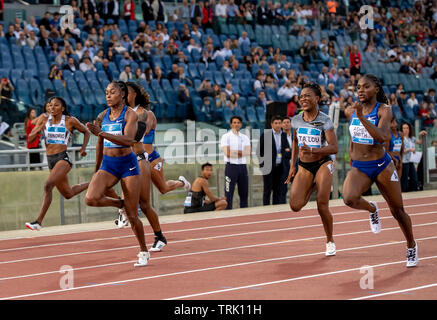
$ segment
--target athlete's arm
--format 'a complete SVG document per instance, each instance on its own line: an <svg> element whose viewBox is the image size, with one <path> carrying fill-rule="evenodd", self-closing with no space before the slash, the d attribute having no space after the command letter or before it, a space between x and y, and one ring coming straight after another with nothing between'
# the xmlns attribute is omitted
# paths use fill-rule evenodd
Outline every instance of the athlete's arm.
<svg viewBox="0 0 437 320"><path fill-rule="evenodd" d="M400 134L400 135L402 143L401 145L400 156L402 160L403 155L405 150L403 149L405 149L403 133Z"/></svg>
<svg viewBox="0 0 437 320"><path fill-rule="evenodd" d="M48 119L48 117L46 114L42 114L38 119L36 126L33 129L29 135L28 138L29 143L31 143L36 139L38 135L43 129Z"/></svg>
<svg viewBox="0 0 437 320"><path fill-rule="evenodd" d="M99 169L101 165L103 157L103 138L99 136L98 137L96 144L96 156L95 171L96 173ZM105 110L99 114L94 122L94 124L98 126L100 129L101 125L101 124L104 118L104 116L107 111L108 110Z"/></svg>
<svg viewBox="0 0 437 320"><path fill-rule="evenodd" d="M206 179L201 179L201 187L210 201L213 202L217 202L215 201L221 200L219 198L215 197L212 193L209 188L209 184Z"/></svg>
<svg viewBox="0 0 437 320"><path fill-rule="evenodd" d="M85 135L84 136L82 147L79 151L82 157L85 157L87 154L85 150L90 138L90 133L86 126L81 123L78 119L74 117L70 117L70 121L72 122L72 127Z"/></svg>
<svg viewBox="0 0 437 320"><path fill-rule="evenodd" d="M356 110L356 114L358 118L365 128L369 133L376 141L380 143L384 143L385 141L390 140L391 135L390 126L392 114L391 107L384 104L382 104L378 111L378 116L380 116L379 120L378 127L377 127L368 120L365 117L362 113L362 104L358 102L354 102L354 109Z"/></svg>

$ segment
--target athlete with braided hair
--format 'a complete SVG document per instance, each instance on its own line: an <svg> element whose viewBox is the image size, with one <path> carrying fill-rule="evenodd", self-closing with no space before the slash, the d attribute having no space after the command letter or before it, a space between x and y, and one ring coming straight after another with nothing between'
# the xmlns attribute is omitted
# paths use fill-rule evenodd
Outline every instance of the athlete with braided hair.
<svg viewBox="0 0 437 320"><path fill-rule="evenodd" d="M291 187L289 204L291 209L295 212L300 211L307 203L312 193L317 189L317 207L320 214L327 238L326 249L326 256L333 256L337 253L333 237L333 220L332 215L329 209L329 200L332 183L332 176L334 169L334 165L331 156L337 153L338 149L337 137L335 133L334 126L329 116L319 110L318 104L322 96L320 86L314 83L310 83L304 85L299 98L299 102L303 108L303 112L297 115L292 118L292 127L294 131L292 147L292 155L290 163L290 169L288 178L284 184L288 184L294 176L293 183ZM297 174L295 165L297 157L299 158Z"/></svg>
<svg viewBox="0 0 437 320"><path fill-rule="evenodd" d="M386 201L394 218L398 221L400 227L407 241L407 267L413 267L417 265L418 261L417 244L414 239L411 220L409 216L404 209L399 178L391 158L384 148L385 143L391 139L391 130L392 110L384 93L380 79L373 75L367 74L358 80L357 91L359 100L345 110L346 118L350 121L349 128L351 138L349 151L352 161L352 168L348 173L343 185L343 199L345 204L355 209L369 211L370 225L373 233L379 233L381 229L381 224L379 219L377 203L367 201L361 196L374 181Z"/></svg>
<svg viewBox="0 0 437 320"><path fill-rule="evenodd" d="M92 178L85 199L86 205L100 207L111 206L125 209L127 216L140 247L137 263L133 266L146 266L151 258L146 246L143 225L137 214L137 209L140 196L140 170L137 157L130 148L135 144L135 139L138 129L138 114L128 106L128 88L124 82L114 81L109 84L106 89L106 100L109 107L99 115L94 124L86 123L87 128L99 138L96 145L96 160L95 173ZM115 185L120 180L124 196L124 200L107 196L107 191Z"/></svg>
<svg viewBox="0 0 437 320"><path fill-rule="evenodd" d="M143 87L133 82L126 82L128 89L128 105L138 114L138 128L137 133L134 139L135 143L132 147L133 152L137 155L137 159L140 167L141 187L139 203L141 209L146 216L155 234L155 242L149 251L160 251L167 244L167 240L162 233L157 213L151 205L150 197L151 185L151 167L148 159L148 155L145 151L142 141L146 130L146 123L148 116L147 108L150 103L148 94ZM119 219L115 221L119 228L121 228L128 225L128 220L124 208L120 209Z"/></svg>

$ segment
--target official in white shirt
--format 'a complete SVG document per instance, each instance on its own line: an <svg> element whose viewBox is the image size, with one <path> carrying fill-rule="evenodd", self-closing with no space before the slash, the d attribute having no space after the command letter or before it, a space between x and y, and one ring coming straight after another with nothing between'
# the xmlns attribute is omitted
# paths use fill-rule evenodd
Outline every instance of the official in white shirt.
<svg viewBox="0 0 437 320"><path fill-rule="evenodd" d="M250 139L245 135L240 132L242 125L242 118L239 116L233 116L230 121L231 130L222 136L220 146L224 153L224 160L226 164L225 171L225 193L227 204L227 210L232 209L232 204L235 187L238 183L238 192L240 199L240 208L244 208L248 207L248 176L246 164L246 156L250 156L251 152Z"/></svg>

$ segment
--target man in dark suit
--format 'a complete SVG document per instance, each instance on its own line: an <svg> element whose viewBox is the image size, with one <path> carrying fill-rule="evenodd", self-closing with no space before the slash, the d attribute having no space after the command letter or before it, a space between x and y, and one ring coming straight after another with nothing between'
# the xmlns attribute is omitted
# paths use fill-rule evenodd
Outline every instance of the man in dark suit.
<svg viewBox="0 0 437 320"><path fill-rule="evenodd" d="M282 124L282 116L273 116L271 119L271 125L272 129L266 129L261 135L259 142L257 153L260 160L260 168L263 175L264 188L263 191L263 205L270 205L270 196L273 191L273 204L279 204L283 181L282 182L283 170L283 160L282 151L283 137L281 128Z"/></svg>
<svg viewBox="0 0 437 320"><path fill-rule="evenodd" d="M51 47L53 43L53 41L50 37L49 39L49 33L48 31L44 31L38 43L43 49L47 51L50 50Z"/></svg>
<svg viewBox="0 0 437 320"><path fill-rule="evenodd" d="M202 12L200 7L197 3L196 5L196 0L191 0L189 8L190 20L192 24L200 25L200 19L198 19L202 17Z"/></svg>
<svg viewBox="0 0 437 320"><path fill-rule="evenodd" d="M152 9L151 2L148 0L144 0L141 5L143 16L143 20L146 22L154 20L153 7Z"/></svg>
<svg viewBox="0 0 437 320"><path fill-rule="evenodd" d="M281 185L282 189L281 190L280 203L285 205L286 201L286 196L288 189L288 185L283 183L288 177L290 169L290 165L292 150L292 134L291 119L288 117L282 117L282 133L281 148L283 168L281 181Z"/></svg>

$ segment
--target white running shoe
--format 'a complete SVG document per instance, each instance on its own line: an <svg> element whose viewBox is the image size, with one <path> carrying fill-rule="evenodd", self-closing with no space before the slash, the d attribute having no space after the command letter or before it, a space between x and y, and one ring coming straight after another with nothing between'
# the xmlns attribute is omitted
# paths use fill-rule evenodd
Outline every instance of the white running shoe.
<svg viewBox="0 0 437 320"><path fill-rule="evenodd" d="M381 223L379 217L378 206L376 202L372 201L368 202L371 203L374 207L375 205L376 211L373 213L369 213L370 226L373 233L376 234L380 233L381 229Z"/></svg>
<svg viewBox="0 0 437 320"><path fill-rule="evenodd" d="M159 238L155 236L155 241L153 245L149 250L153 252L157 252L161 251L163 247L167 244L166 238L164 237L163 236L160 240Z"/></svg>
<svg viewBox="0 0 437 320"><path fill-rule="evenodd" d="M117 228L123 228L129 226L129 221L127 217L126 212L124 208L120 208L122 209L119 209L119 216L117 220L115 220L115 224L119 227Z"/></svg>
<svg viewBox="0 0 437 320"><path fill-rule="evenodd" d="M149 260L150 260L150 253L148 252L142 251L137 255L138 259L138 262L134 264L134 267L142 267L147 265Z"/></svg>
<svg viewBox="0 0 437 320"><path fill-rule="evenodd" d="M184 177L183 176L179 176L178 180L184 183L184 187L185 191L188 191L186 192L190 191L191 187L191 185L189 181Z"/></svg>
<svg viewBox="0 0 437 320"><path fill-rule="evenodd" d="M41 230L42 226L36 221L32 222L29 222L25 223L25 226L31 230L37 230L37 231Z"/></svg>
<svg viewBox="0 0 437 320"><path fill-rule="evenodd" d="M407 246L407 260L406 267L413 267L417 266L418 262L418 251L417 242L415 242L415 247L413 248L408 248Z"/></svg>
<svg viewBox="0 0 437 320"><path fill-rule="evenodd" d="M334 242L329 242L327 243L326 244L326 251L325 255L328 256L335 256L336 254L336 247Z"/></svg>

